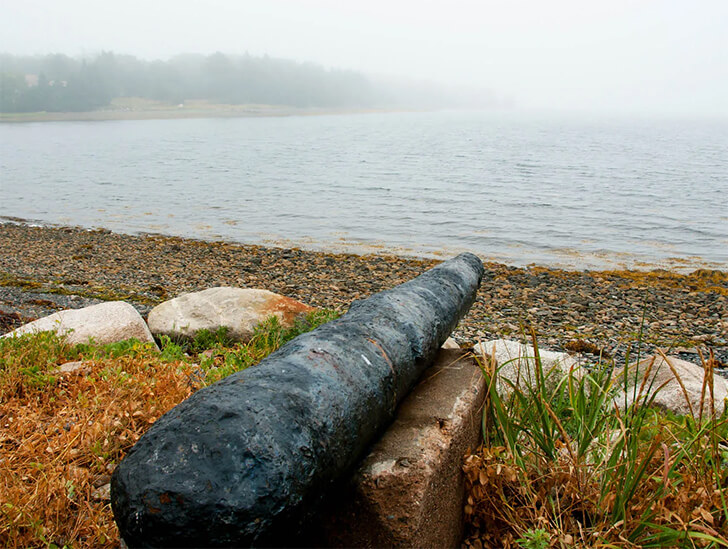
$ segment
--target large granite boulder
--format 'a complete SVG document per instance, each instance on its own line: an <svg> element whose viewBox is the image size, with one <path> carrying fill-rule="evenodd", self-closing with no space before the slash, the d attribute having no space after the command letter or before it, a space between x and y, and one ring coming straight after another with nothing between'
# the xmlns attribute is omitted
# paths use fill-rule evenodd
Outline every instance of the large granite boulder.
<svg viewBox="0 0 728 549"><path fill-rule="evenodd" d="M54 331L65 337L67 342L71 344L87 343L106 344L135 338L143 342L154 342L152 335L143 319L133 306L127 303L119 301L102 303L79 309L72 309L60 311L26 324L2 337L49 331Z"/></svg>
<svg viewBox="0 0 728 549"><path fill-rule="evenodd" d="M639 402L649 402L653 398L652 405L682 415L693 414L697 419L700 415L701 401L705 371L701 366L672 357L652 356L630 365L627 374L626 391L624 387L624 367L614 372L614 382L621 387L615 397L615 402L619 407L630 406L638 395L644 379L647 375ZM718 415L723 412L728 392L728 380L714 373L712 381L715 411ZM708 383L706 384L703 402L703 418L709 418L711 413L710 392ZM682 383L682 388L678 378Z"/></svg>
<svg viewBox="0 0 728 549"><path fill-rule="evenodd" d="M214 331L222 327L227 327L229 336L240 341L248 341L252 336L257 325L272 316L276 316L283 327L291 327L298 316L314 310L314 308L287 297L263 289L245 289L229 287L217 287L197 292L184 294L157 306L148 314L148 324L152 334L193 338L198 331L205 329Z"/></svg>
<svg viewBox="0 0 728 549"><path fill-rule="evenodd" d="M536 387L536 366L535 353L533 347L515 341L503 339L499 339L478 343L473 349L475 355L486 361L493 359L498 369L498 376L496 382L496 387L501 398L511 393L511 383L521 391ZM576 359L567 353L544 350L539 349L539 355L546 382L547 390L553 390L559 381L572 371L577 379L583 374L583 370Z"/></svg>

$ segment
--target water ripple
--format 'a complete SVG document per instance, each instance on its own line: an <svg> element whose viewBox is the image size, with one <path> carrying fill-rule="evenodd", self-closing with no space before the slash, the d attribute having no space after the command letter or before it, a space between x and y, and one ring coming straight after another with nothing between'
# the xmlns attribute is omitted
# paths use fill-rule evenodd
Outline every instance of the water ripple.
<svg viewBox="0 0 728 549"><path fill-rule="evenodd" d="M258 119L184 120L0 125L0 215L132 232L156 230L203 239L213 234L233 241L258 242L263 238L318 247L381 245L409 253L437 255L444 250L470 249L483 256L524 264L532 262L576 266L669 262L673 258L728 269L728 200L728 125L720 122L632 122L531 119L479 113L406 113Z"/></svg>

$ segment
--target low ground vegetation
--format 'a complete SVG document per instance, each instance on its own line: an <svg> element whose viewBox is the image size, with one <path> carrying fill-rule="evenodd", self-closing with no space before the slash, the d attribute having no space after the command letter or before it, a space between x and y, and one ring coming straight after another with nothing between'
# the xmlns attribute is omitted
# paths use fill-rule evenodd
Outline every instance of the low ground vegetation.
<svg viewBox="0 0 728 549"><path fill-rule="evenodd" d="M153 345L132 340L110 345L70 345L51 332L0 339L0 547L119 547L119 536L110 508L108 488L111 473L129 449L159 417L197 390L256 363L291 339L336 317L333 311L318 310L290 329L283 329L274 317L259 326L252 340L245 344L231 342L224 330L199 333L193 341L161 339L161 354ZM76 362L77 369L62 373L60 365Z"/></svg>
<svg viewBox="0 0 728 549"><path fill-rule="evenodd" d="M653 387L641 380L634 383L637 405L627 407L614 400L615 387L627 380L614 378L614 365L605 360L583 376L570 375L554 386L543 382L549 374L540 367L538 343L533 336L537 374L535 387L513 387L505 401L495 389L496 364L485 361L480 364L490 387L483 416L484 445L466 457L467 504L465 510L468 523L467 547L721 547L728 544L728 411L719 416L711 405L686 416L669 415L650 406ZM118 547L119 537L109 505L108 482L115 466L156 419L197 390L261 360L290 339L337 316L333 311L318 311L286 331L273 318L259 327L251 343L233 343L224 330L199 333L195 340L160 340L161 353L152 346L134 340L111 345L71 345L50 333L0 339L0 544L4 547ZM705 373L704 394L710 395L715 359L702 356ZM77 364L73 371L61 372L60 365Z"/></svg>
<svg viewBox="0 0 728 549"><path fill-rule="evenodd" d="M615 398L617 385L626 386L628 380L613 376L614 364L602 363L582 377L572 372L555 385L544 382L550 373L543 370L535 337L536 384L529 388L506 381L513 388L504 401L496 390L497 368L495 362L481 361L481 367L489 388L483 418L484 445L466 457L467 504L465 509L468 525L466 547L520 547L528 549L555 547L720 547L728 546L728 411L718 416L713 398L706 399L710 404L688 416L676 416L651 407L656 387L649 386L649 367L642 378L633 380L635 405L629 406ZM702 394L712 397L714 357L702 357L705 372Z"/></svg>

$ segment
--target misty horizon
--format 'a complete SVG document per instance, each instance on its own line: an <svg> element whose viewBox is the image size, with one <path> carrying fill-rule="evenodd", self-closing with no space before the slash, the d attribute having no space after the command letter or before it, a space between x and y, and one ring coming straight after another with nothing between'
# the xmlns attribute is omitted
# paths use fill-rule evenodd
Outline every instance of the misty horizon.
<svg viewBox="0 0 728 549"><path fill-rule="evenodd" d="M325 68L318 64L263 56L214 54L178 54L165 61L159 59L147 60L130 55L107 51L91 56L70 57L60 53L35 56L16 56L0 52L0 112L11 113L54 112L84 112L101 109L143 110L155 106L145 101L156 101L179 107L189 101L205 101L217 105L257 105L262 106L325 109L391 109L498 108L508 105L489 90L466 90L409 82L403 79L387 80L368 76L356 71ZM122 101L136 98L144 101Z"/></svg>
<svg viewBox="0 0 728 549"><path fill-rule="evenodd" d="M122 6L108 6L82 0L59 3L39 0L3 5L0 20L1 50L15 55L42 55L56 51L74 57L108 50L145 59L168 60L181 53L263 56L319 65L327 70L355 71L375 80L424 84L464 92L488 90L498 99L520 110L544 110L688 116L728 116L728 45L723 28L728 18L728 4L713 0L691 5L676 1L632 3L622 0L606 5L587 5L571 0L546 4L525 1L503 5L465 1L420 3L371 1L365 5L343 5L329 0L246 2L215 1L182 3L160 0L151 5L133 0Z"/></svg>

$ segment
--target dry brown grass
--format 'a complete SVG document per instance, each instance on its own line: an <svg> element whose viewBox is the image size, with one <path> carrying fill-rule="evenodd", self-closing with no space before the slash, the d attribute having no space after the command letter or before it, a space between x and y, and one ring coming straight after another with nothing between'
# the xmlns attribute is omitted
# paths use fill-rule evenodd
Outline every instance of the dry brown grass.
<svg viewBox="0 0 728 549"><path fill-rule="evenodd" d="M159 417L203 386L257 363L289 340L336 317L337 313L327 310L316 310L290 328L283 328L274 316L260 324L250 342L244 344L231 342L224 331L199 333L194 341L184 343L184 348L164 337L161 354L153 345L130 341L99 347L91 345L70 346L50 332L0 340L0 547L118 547L120 541L110 505L108 489L111 473L130 448ZM79 362L81 368L69 373L59 373L59 366L70 361Z"/></svg>
<svg viewBox="0 0 728 549"><path fill-rule="evenodd" d="M606 350L599 346L581 339L572 340L564 344L565 349L573 353L584 353L591 354L597 357L610 358L609 354Z"/></svg>
<svg viewBox="0 0 728 549"><path fill-rule="evenodd" d="M466 546L475 548L494 547L500 548L521 547L516 541L525 531L543 528L551 535L551 547L644 547L629 541L626 535L640 527L640 519L647 511L652 515L649 528L665 527L682 531L700 531L719 538L728 536L728 527L720 512L722 505L718 487L701 467L686 464L670 474L678 479L665 496L655 501L654 494L663 487L663 472L671 457L660 450L651 458L648 473L635 494L624 520L616 523L610 519L614 497L600 497L599 478L586 468L579 469L565 454L561 463L552 463L540 471L535 468L524 471L515 466L503 447L481 448L466 458L465 472L468 497L465 510L469 528ZM665 547L711 547L709 540L686 539L676 544L658 544Z"/></svg>
<svg viewBox="0 0 728 549"><path fill-rule="evenodd" d="M158 417L191 394L194 388L190 381L191 366L183 362L164 363L150 353L85 361L83 370L34 380L18 369L2 377L2 399L0 406L0 547L40 547L55 546L115 547L119 545L119 537L108 499L98 489L109 483L111 473L124 454ZM57 365L49 363L47 372Z"/></svg>

